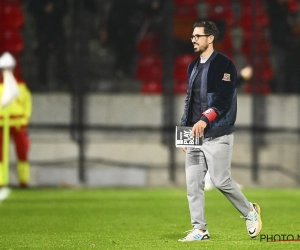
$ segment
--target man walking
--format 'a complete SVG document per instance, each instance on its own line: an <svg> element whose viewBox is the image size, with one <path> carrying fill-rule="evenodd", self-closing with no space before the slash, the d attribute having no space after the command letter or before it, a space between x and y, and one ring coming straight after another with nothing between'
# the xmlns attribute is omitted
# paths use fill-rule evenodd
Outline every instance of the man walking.
<svg viewBox="0 0 300 250"><path fill-rule="evenodd" d="M182 148L186 153L186 159L185 168L186 174L187 194L190 212L191 222L193 229L189 231L187 236L178 240L182 242L199 241L209 239L210 235L206 227L206 222L204 214L204 198L205 174L208 171L214 184L225 196L243 216L246 220L247 231L250 237L256 237L260 232L262 227L262 223L260 215L260 207L256 204L248 201L231 177L231 163L235 124L237 108L236 87L237 72L235 66L229 58L222 54L214 50L213 43L219 34L218 29L214 23L209 21L198 21L193 26L193 33L191 40L194 47L194 52L199 54L199 57L190 63L188 67L188 88L181 125L192 127L192 135L195 137L203 137L203 143L201 148Z"/></svg>

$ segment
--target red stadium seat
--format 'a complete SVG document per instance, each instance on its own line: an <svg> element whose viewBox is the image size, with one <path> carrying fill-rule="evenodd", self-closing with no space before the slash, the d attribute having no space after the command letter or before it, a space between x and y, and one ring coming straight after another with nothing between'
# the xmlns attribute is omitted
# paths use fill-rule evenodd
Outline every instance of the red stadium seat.
<svg viewBox="0 0 300 250"><path fill-rule="evenodd" d="M151 80L153 81L147 81L143 83L141 90L142 93L149 94L159 94L163 92L163 90L162 83L159 81L155 81Z"/></svg>
<svg viewBox="0 0 300 250"><path fill-rule="evenodd" d="M230 53L231 55L232 53L232 41L231 37L229 33L226 33L222 41L216 41L214 45L215 49L220 52L226 54L228 57Z"/></svg>
<svg viewBox="0 0 300 250"><path fill-rule="evenodd" d="M182 80L184 81L177 81L173 88L173 92L176 94L186 94L187 90L187 86L188 84L187 80Z"/></svg>
<svg viewBox="0 0 300 250"><path fill-rule="evenodd" d="M145 67L145 66L154 65L162 66L162 60L161 56L154 54L150 55L144 55L140 56L139 60L138 61L138 66Z"/></svg>
<svg viewBox="0 0 300 250"><path fill-rule="evenodd" d="M230 6L228 6L221 4L217 4L215 5L211 5L209 9L209 19L217 19L226 20L227 22L227 26L231 26L233 22L233 16L232 11Z"/></svg>
<svg viewBox="0 0 300 250"><path fill-rule="evenodd" d="M199 17L198 18L197 10L196 6L192 4L181 4L176 6L175 11L173 18L173 37L178 40L181 41L186 42L190 42L190 36L192 32L191 28L192 26Z"/></svg>
<svg viewBox="0 0 300 250"><path fill-rule="evenodd" d="M156 54L160 53L160 47L161 43L158 35L154 33L149 33L151 32L147 33L146 33L143 38L139 41L137 46L137 50L139 53L140 54L152 54L156 53Z"/></svg>
<svg viewBox="0 0 300 250"><path fill-rule="evenodd" d="M230 4L232 0L206 0L207 3L212 4L221 4L226 5Z"/></svg>
<svg viewBox="0 0 300 250"><path fill-rule="evenodd" d="M156 55L148 55L146 56L141 56L138 62L136 77L139 80L161 80L163 75L163 72L162 59L160 56Z"/></svg>
<svg viewBox="0 0 300 250"><path fill-rule="evenodd" d="M12 5L16 5L20 6L21 5L23 0L0 0L0 6L7 5L8 4Z"/></svg>
<svg viewBox="0 0 300 250"><path fill-rule="evenodd" d="M195 22L196 18L192 16L176 16L174 17L173 26L173 37L178 40L181 41L188 43L190 42L190 37L192 32L191 28Z"/></svg>
<svg viewBox="0 0 300 250"><path fill-rule="evenodd" d="M173 76L175 80L187 80L187 68L191 61L195 59L196 57L195 55L185 54L183 55L177 56L177 59L176 57L175 62Z"/></svg>
<svg viewBox="0 0 300 250"><path fill-rule="evenodd" d="M176 5L175 13L175 17L179 17L177 18L184 17L191 17L196 18L198 17L197 10L195 5L178 5L177 7Z"/></svg>
<svg viewBox="0 0 300 250"><path fill-rule="evenodd" d="M288 8L291 13L296 13L298 10L298 0L291 0L289 1L288 2Z"/></svg>
<svg viewBox="0 0 300 250"><path fill-rule="evenodd" d="M150 65L152 66L140 68L137 74L137 79L140 80L161 80L163 75L163 71L161 66L157 65Z"/></svg>
<svg viewBox="0 0 300 250"><path fill-rule="evenodd" d="M250 30L253 25L253 18L251 14L245 14L244 16L243 14L239 22L240 26L247 30ZM265 14L257 15L259 14L255 15L256 25L256 27L267 27L269 24L269 19L267 15Z"/></svg>
<svg viewBox="0 0 300 250"><path fill-rule="evenodd" d="M245 93L250 93L255 92L253 93L261 94L265 95L271 93L271 89L270 88L269 83L273 76L273 73L270 66L269 60L266 58L262 58L260 61L260 62L262 66L260 68L256 69L255 74L257 77L256 81L257 85L256 86L254 85L255 83L248 82L246 85Z"/></svg>
<svg viewBox="0 0 300 250"><path fill-rule="evenodd" d="M179 68L175 68L174 71L174 79L177 80L186 80L187 78L187 66L186 68L184 67L177 67Z"/></svg>
<svg viewBox="0 0 300 250"><path fill-rule="evenodd" d="M264 68L263 73L262 75L265 82L269 82L273 77L273 72L272 70L268 59L266 59L264 63Z"/></svg>
<svg viewBox="0 0 300 250"><path fill-rule="evenodd" d="M14 75L15 77L18 81L22 81L23 77L22 79L22 71L21 64L20 60L19 55L13 54L15 55L13 55L16 61L16 65L14 69Z"/></svg>
<svg viewBox="0 0 300 250"><path fill-rule="evenodd" d="M182 66L187 67L191 61L195 59L197 56L198 55L190 54L184 54L177 56L175 60L175 67L180 67Z"/></svg>
<svg viewBox="0 0 300 250"><path fill-rule="evenodd" d="M0 12L1 21L0 24L0 28L20 28L22 27L24 23L24 19L22 10L19 5L11 4L6 4L2 6L1 5Z"/></svg>
<svg viewBox="0 0 300 250"><path fill-rule="evenodd" d="M16 54L17 54L23 51L24 47L24 45L22 37L19 31L18 30L10 29L0 29L0 53L2 53L6 51Z"/></svg>
<svg viewBox="0 0 300 250"><path fill-rule="evenodd" d="M174 3L178 5L194 5L198 3L198 0L173 0Z"/></svg>
<svg viewBox="0 0 300 250"><path fill-rule="evenodd" d="M270 49L270 45L268 40L263 30L258 30L258 31L253 34L254 33L248 32L244 32L244 36L242 50L243 53L249 55L251 54L253 49L255 50L255 53L263 54L267 54L268 53ZM253 45L251 39L255 39L257 42L256 41Z"/></svg>
<svg viewBox="0 0 300 250"><path fill-rule="evenodd" d="M271 90L269 85L265 83L261 84L259 84L256 88L255 90L254 87L251 83L247 83L246 85L245 92L248 93L254 93L252 92L259 94L266 95L271 93Z"/></svg>

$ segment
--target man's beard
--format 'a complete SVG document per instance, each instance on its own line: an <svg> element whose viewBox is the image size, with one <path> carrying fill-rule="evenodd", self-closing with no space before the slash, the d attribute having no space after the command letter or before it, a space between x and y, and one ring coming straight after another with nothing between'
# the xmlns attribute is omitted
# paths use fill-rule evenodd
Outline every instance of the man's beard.
<svg viewBox="0 0 300 250"><path fill-rule="evenodd" d="M202 46L201 47L195 48L194 49L195 54L196 53L200 53L201 54L205 51L207 50L208 46L208 44Z"/></svg>

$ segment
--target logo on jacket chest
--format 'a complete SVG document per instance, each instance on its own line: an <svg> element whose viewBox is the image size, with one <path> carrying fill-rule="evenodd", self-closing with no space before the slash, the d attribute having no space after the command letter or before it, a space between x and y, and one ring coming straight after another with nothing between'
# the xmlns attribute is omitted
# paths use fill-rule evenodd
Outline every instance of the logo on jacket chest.
<svg viewBox="0 0 300 250"><path fill-rule="evenodd" d="M222 80L225 81L231 81L230 76L230 74L226 73L225 72Z"/></svg>

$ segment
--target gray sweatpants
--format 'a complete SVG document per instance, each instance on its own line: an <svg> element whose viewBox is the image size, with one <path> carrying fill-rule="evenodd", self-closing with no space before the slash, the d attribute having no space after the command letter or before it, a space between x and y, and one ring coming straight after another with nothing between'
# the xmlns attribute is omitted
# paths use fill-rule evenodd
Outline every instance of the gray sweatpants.
<svg viewBox="0 0 300 250"><path fill-rule="evenodd" d="M187 148L185 168L186 174L187 194L189 205L192 227L199 229L206 230L206 223L204 210L205 202L204 196L205 176L208 169L208 171L214 184L226 197L242 215L247 216L250 210L250 205L248 201L236 184L231 178L231 163L234 134L230 134L215 138L208 138L204 139L201 148Z"/></svg>

